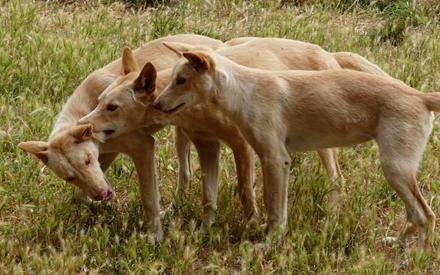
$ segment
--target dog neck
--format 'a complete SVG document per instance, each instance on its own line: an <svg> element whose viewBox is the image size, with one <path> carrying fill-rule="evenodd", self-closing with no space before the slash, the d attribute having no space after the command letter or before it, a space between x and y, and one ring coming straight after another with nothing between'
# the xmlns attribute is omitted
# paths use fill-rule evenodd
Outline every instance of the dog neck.
<svg viewBox="0 0 440 275"><path fill-rule="evenodd" d="M114 81L117 76L109 73L100 72L99 74L95 72L85 79L69 98L58 115L56 119L54 127L49 137L50 140L59 133L71 127L76 125L78 120L93 110L98 105L98 97L105 89L108 86Z"/></svg>
<svg viewBox="0 0 440 275"><path fill-rule="evenodd" d="M283 126L282 115L282 107L277 103L282 99L286 97L286 93L289 89L288 84L281 78L275 75L271 75L266 71L248 68L228 60L225 62L220 62L221 66L217 67L219 71L218 74L225 76L217 78L216 85L217 92L216 99L217 106L232 120L237 124L251 145L255 145L257 141L258 131L265 131L265 125L273 125L277 128ZM252 126L258 125L257 129ZM253 123L248 122L253 121Z"/></svg>
<svg viewBox="0 0 440 275"><path fill-rule="evenodd" d="M217 66L217 79L215 89L215 101L224 112L234 120L244 120L255 111L258 112L258 107L255 98L258 97L264 98L268 91L263 91L259 88L264 82L268 81L267 75L261 71L242 66L224 58L225 62L221 62L221 66Z"/></svg>

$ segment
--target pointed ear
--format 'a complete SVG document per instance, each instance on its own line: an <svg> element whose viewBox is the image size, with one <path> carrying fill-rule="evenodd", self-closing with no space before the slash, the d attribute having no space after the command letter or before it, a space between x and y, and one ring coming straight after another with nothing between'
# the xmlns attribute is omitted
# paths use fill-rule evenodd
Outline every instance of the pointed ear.
<svg viewBox="0 0 440 275"><path fill-rule="evenodd" d="M135 85L134 86L135 90L139 90L140 89L144 90L148 93L154 92L155 91L157 72L153 64L149 62L143 67L143 68L138 77L135 81Z"/></svg>
<svg viewBox="0 0 440 275"><path fill-rule="evenodd" d="M76 143L80 143L91 139L93 134L93 128L91 124L85 124L83 125L73 126L71 130L70 129L70 133L75 139L75 141Z"/></svg>
<svg viewBox="0 0 440 275"><path fill-rule="evenodd" d="M47 164L48 160L48 142L38 141L31 141L27 142L22 142L18 144L18 147L24 151L33 154L39 158L44 164Z"/></svg>
<svg viewBox="0 0 440 275"><path fill-rule="evenodd" d="M167 48L174 52L180 57L181 57L183 52L199 50L210 50L210 48L206 46L200 45L196 46L184 43L176 42L163 42L162 44Z"/></svg>
<svg viewBox="0 0 440 275"><path fill-rule="evenodd" d="M182 47L182 45L188 45L186 44L179 43L173 42L163 42L162 44L167 48L175 53L179 56L182 56L182 51L187 51L186 47Z"/></svg>
<svg viewBox="0 0 440 275"><path fill-rule="evenodd" d="M129 48L128 47L124 47L123 51L122 60L122 70L123 74L127 74L135 71L139 71L139 67L135 58L134 55L133 51Z"/></svg>
<svg viewBox="0 0 440 275"><path fill-rule="evenodd" d="M184 52L182 54L196 70L200 72L204 72L210 70L210 69L212 65L210 61L209 57L202 53L198 52Z"/></svg>
<svg viewBox="0 0 440 275"><path fill-rule="evenodd" d="M134 93L136 101L141 101L142 103L146 103L154 100L154 93L156 89L156 85L157 71L152 63L148 62L143 68L138 77L135 81L134 88Z"/></svg>

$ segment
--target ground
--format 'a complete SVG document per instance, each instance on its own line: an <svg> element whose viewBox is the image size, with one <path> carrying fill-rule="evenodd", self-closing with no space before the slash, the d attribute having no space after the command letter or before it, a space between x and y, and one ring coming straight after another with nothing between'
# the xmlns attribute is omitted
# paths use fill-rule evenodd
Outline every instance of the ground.
<svg viewBox="0 0 440 275"><path fill-rule="evenodd" d="M177 208L164 216L165 241L159 244L154 242L145 227L134 168L128 157L120 157L107 172L117 195L114 201L89 205L78 205L72 202L73 188L43 167L36 159L20 151L17 146L20 141L47 139L56 115L75 88L92 71L119 57L124 44L136 49L143 42L169 34L195 33L226 40L240 36L275 36L307 41L318 44L328 51L351 51L361 54L377 64L391 75L424 92L440 91L440 7L436 0L402 1L284 1L282 6L275 1L200 1L22 1L0 1L0 271L7 273L96 273L130 273L152 271L169 273L210 272L228 273L238 271L249 273L275 272L306 273L370 273L411 272L440 273L440 229L435 229L432 253L418 254L412 241L404 248L397 244L385 244L383 237L397 236L405 220L404 205L387 184L380 170L376 144L370 143L340 150L340 163L346 180L344 206L339 215L334 215L326 206L325 195L328 191L328 179L315 152L294 154L289 189L289 230L282 242L262 249L259 244L265 240L262 230L245 231L243 215L236 190L236 177L232 154L226 147L222 147L218 221L206 236L198 230L202 214L200 177L196 153L192 155L195 171L187 197ZM440 217L440 133L436 122L418 174L423 194L436 214ZM155 135L158 144L156 157L163 207L173 202L177 176L177 164L170 127ZM261 174L258 168L256 185L259 208L263 211Z"/></svg>

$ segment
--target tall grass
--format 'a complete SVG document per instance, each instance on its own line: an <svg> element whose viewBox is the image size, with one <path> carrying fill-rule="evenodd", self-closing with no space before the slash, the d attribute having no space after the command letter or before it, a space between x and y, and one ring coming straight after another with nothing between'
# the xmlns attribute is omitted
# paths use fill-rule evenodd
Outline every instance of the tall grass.
<svg viewBox="0 0 440 275"><path fill-rule="evenodd" d="M225 40L240 36L278 36L317 43L329 51L353 51L365 56L395 77L422 91L440 91L440 32L439 17L434 5L421 1L416 8L391 4L383 8L356 4L348 9L329 1L280 6L272 1L208 1L194 0L162 4L157 1L147 7L137 5L136 1L0 1L0 269L2 273L75 273L79 272L124 273L143 273L147 270L168 273L210 272L229 273L234 271L248 273L278 272L283 273L437 273L440 268L439 229L435 231L433 253L424 255L416 253L410 243L405 250L397 244L384 244L382 238L397 235L406 218L402 203L386 183L379 168L377 147L371 143L341 150L340 159L346 182L343 212L335 216L327 209L324 197L328 189L328 180L315 153L294 154L289 189L289 231L283 241L264 250L257 244L265 240L262 230L246 231L236 188L236 177L232 154L227 148L222 149L218 222L205 236L197 230L202 216L200 174L195 163L195 173L187 198L176 211L166 213L163 219L167 239L161 244L154 243L145 228L133 164L125 157L120 157L107 173L118 195L114 201L90 206L73 204L72 199L73 188L54 176L34 159L18 150L16 144L22 140L45 139L50 131L55 117L70 94L89 73L118 57L124 44L134 48L153 38L175 33L198 33ZM438 217L440 212L440 162L440 145L437 126L428 144L418 176L424 194ZM172 132L168 128L158 134L157 163L163 207L171 203L176 182L177 164L172 141ZM403 18L410 10L410 16L398 41L383 38L387 17ZM261 174L257 173L257 191L259 206L262 210Z"/></svg>

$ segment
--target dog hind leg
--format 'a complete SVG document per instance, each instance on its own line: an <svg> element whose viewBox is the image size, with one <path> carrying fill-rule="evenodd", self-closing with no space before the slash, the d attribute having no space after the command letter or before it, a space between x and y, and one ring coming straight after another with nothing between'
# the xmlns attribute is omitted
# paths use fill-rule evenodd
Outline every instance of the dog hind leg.
<svg viewBox="0 0 440 275"><path fill-rule="evenodd" d="M317 151L321 160L330 179L330 191L328 195L328 204L330 208L334 211L338 209L340 198L343 192L343 186L344 180L340 168L337 157L338 151L336 148L328 148L326 149L322 149Z"/></svg>
<svg viewBox="0 0 440 275"><path fill-rule="evenodd" d="M177 189L176 193L180 199L184 193L185 193L188 187L190 179L192 175L191 158L191 143L185 133L183 129L179 127L175 127L175 141L176 151L178 159L179 164L178 183Z"/></svg>
<svg viewBox="0 0 440 275"><path fill-rule="evenodd" d="M253 187L255 175L254 174L254 168L255 168L253 152L252 148L247 143L244 139L235 137L234 142L228 144L233 152L237 171L238 189L239 196L243 206L245 215L248 221L255 217L258 212L256 205L255 196L255 192Z"/></svg>
<svg viewBox="0 0 440 275"><path fill-rule="evenodd" d="M209 226L214 223L217 208L218 186L219 152L220 154L220 143L217 141L209 141L196 138L192 140L197 150L199 156L202 175L203 188L202 192L203 194L203 198L202 202L204 211L203 226Z"/></svg>
<svg viewBox="0 0 440 275"><path fill-rule="evenodd" d="M414 117L418 121L410 121L403 127L396 129L395 125L402 125L401 119L383 121L379 129L376 140L379 146L381 163L384 174L389 183L403 201L405 205L407 212L408 223L405 227L401 236L406 237L417 228L418 236L418 246L419 250L425 251L429 249L435 224L435 215L420 193L416 176L418 166L430 132L432 128L432 120L428 117Z"/></svg>

